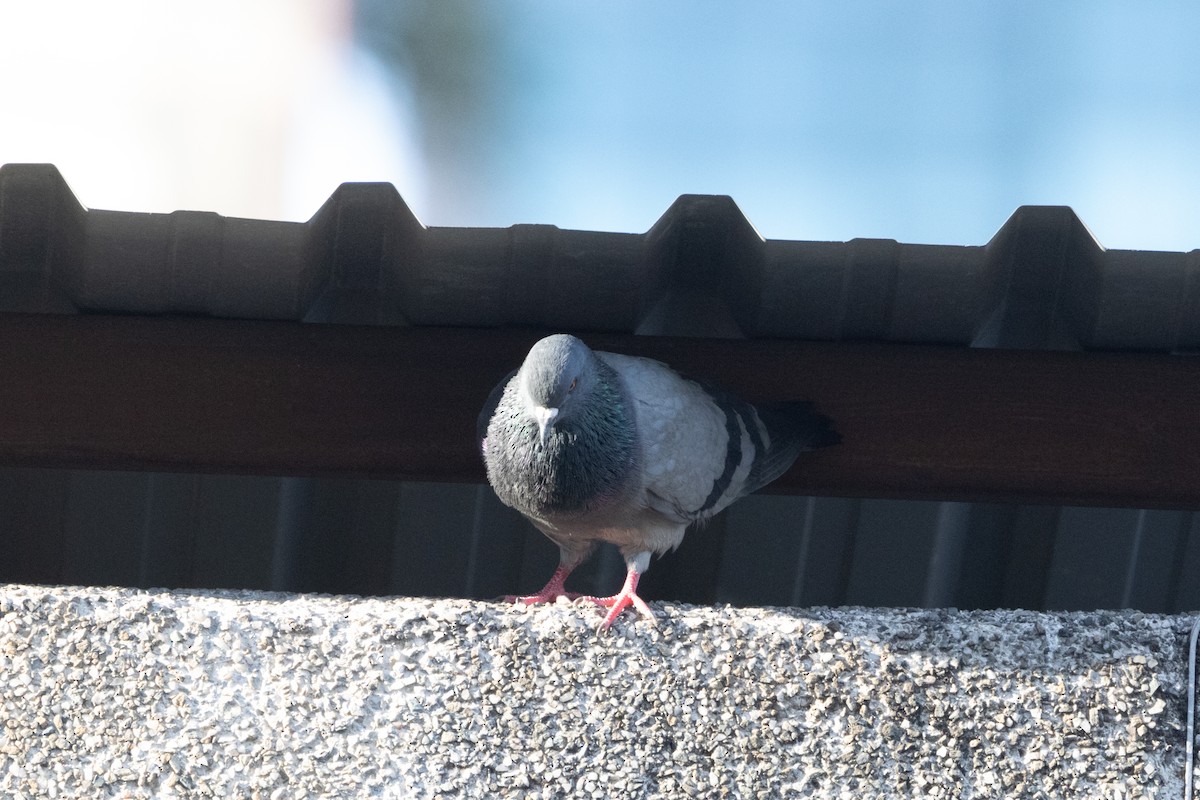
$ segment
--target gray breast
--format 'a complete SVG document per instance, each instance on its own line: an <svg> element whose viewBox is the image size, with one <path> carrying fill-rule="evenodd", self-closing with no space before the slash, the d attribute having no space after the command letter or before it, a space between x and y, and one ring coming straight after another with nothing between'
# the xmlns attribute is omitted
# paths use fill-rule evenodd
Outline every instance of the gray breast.
<svg viewBox="0 0 1200 800"><path fill-rule="evenodd" d="M510 383L488 426L485 458L489 479L501 501L528 515L542 518L591 512L625 496L630 483L636 479L636 433L631 422L631 410L618 382L603 379L597 385L591 398L568 420L556 425L545 446L540 444L536 423L523 412L515 385Z"/></svg>

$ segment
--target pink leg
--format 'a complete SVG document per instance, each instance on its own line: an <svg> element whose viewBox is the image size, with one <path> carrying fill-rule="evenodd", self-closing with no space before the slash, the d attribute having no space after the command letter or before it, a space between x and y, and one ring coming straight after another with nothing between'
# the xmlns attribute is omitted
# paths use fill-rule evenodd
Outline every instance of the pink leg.
<svg viewBox="0 0 1200 800"><path fill-rule="evenodd" d="M552 602L562 595L574 600L579 594L566 592L564 588L565 581L575 567L560 564L544 587L537 594L526 596L505 596L505 602L521 603L527 605Z"/></svg>
<svg viewBox="0 0 1200 800"><path fill-rule="evenodd" d="M621 590L616 594L610 597L598 597L586 596L579 599L587 600L610 609L601 624L600 629L608 629L624 609L632 606L654 625L656 623L652 612L646 603L637 595L636 590L641 572L639 568L640 564L634 560L630 560L627 565L627 577ZM649 561L649 554L646 554L645 561Z"/></svg>

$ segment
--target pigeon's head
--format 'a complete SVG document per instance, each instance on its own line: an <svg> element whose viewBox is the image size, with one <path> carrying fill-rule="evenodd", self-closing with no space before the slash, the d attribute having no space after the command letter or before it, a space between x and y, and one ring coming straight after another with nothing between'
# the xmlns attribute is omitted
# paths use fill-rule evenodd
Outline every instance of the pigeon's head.
<svg viewBox="0 0 1200 800"><path fill-rule="evenodd" d="M595 355L580 339L566 334L557 334L542 339L532 347L518 373L518 384L528 412L538 426L542 444L546 443L554 426L570 419L583 405L597 379Z"/></svg>

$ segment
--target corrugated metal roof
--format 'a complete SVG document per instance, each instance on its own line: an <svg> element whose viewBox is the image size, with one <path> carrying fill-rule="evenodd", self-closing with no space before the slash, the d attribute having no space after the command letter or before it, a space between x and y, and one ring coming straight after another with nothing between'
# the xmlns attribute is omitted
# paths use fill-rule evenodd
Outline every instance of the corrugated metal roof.
<svg viewBox="0 0 1200 800"><path fill-rule="evenodd" d="M344 184L308 223L245 220L192 211L158 214L86 210L74 199L58 171L49 165L5 165L0 171L0 256L6 277L1 309L26 311L79 309L128 313L196 313L227 317L418 325L513 325L658 334L878 340L1014 347L1071 347L1173 351L1200 347L1200 249L1189 253L1104 250L1068 207L1021 207L983 246L907 244L875 239L829 242L763 240L729 197L683 195L643 234L563 230L543 224L499 228L424 228L389 184Z"/></svg>

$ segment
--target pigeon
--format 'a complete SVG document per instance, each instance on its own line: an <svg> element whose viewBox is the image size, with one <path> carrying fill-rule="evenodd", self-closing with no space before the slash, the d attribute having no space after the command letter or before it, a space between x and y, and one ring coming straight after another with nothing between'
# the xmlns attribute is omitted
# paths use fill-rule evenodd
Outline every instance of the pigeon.
<svg viewBox="0 0 1200 800"><path fill-rule="evenodd" d="M542 590L533 595L505 598L521 604L552 602L561 596L594 603L609 609L599 627L608 628L630 605L654 624L654 614L637 593L638 580L647 570L652 556L678 547L689 525L700 523L783 474L803 451L835 444L841 440L828 418L817 413L808 401L756 407L711 384L685 378L665 364L651 359L593 350L575 336L556 333L535 343L522 364L494 387L478 418L477 432L489 482L502 502L518 511L560 548L560 563ZM628 570L623 587L613 597L586 597L564 591L565 580L603 541L617 546Z"/></svg>

